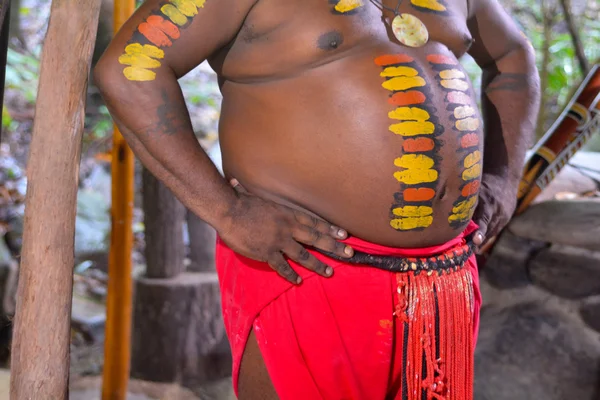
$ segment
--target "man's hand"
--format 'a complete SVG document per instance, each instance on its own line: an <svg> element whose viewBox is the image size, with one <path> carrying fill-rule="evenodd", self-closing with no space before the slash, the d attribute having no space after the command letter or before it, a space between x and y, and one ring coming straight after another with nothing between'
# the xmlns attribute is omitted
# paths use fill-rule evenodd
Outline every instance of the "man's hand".
<svg viewBox="0 0 600 400"><path fill-rule="evenodd" d="M303 244L347 258L353 255L352 248L340 242L347 237L346 231L317 218L297 210L265 200L247 193L235 179L231 181L237 193L237 203L233 206L231 215L226 227L219 232L221 239L235 252L252 259L266 262L280 275L287 280L297 285L302 281L299 276L290 266L284 257L291 259L304 267L325 277L330 277L333 273L333 269L321 262L306 250Z"/></svg>
<svg viewBox="0 0 600 400"><path fill-rule="evenodd" d="M490 174L483 173L479 196L479 201L473 219L479 226L473 237L474 242L478 247L495 236L507 225L511 218L515 209L517 201L518 179L511 178Z"/></svg>

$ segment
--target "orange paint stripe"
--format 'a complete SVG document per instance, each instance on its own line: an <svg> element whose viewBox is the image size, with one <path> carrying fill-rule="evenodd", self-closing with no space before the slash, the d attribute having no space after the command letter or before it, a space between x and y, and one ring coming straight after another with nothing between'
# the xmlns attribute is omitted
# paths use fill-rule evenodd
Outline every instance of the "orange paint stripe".
<svg viewBox="0 0 600 400"><path fill-rule="evenodd" d="M139 24L138 28L139 32L145 36L151 43L158 47L168 47L172 45L171 41L165 33L156 27L146 22Z"/></svg>
<svg viewBox="0 0 600 400"><path fill-rule="evenodd" d="M160 29L161 30L173 39L178 39L180 36L180 32L178 27L170 21L166 20L161 16L154 15L148 17L146 21L150 24Z"/></svg>
<svg viewBox="0 0 600 400"><path fill-rule="evenodd" d="M401 106L411 105L424 103L426 101L426 97L422 92L414 90L410 90L405 92L398 92L394 94L388 100L390 104Z"/></svg>
<svg viewBox="0 0 600 400"><path fill-rule="evenodd" d="M434 146L434 141L429 138L413 138L407 139L403 142L403 148L405 152L423 152L433 150Z"/></svg>
<svg viewBox="0 0 600 400"><path fill-rule="evenodd" d="M469 133L464 135L461 137L461 147L463 148L467 148L471 147L476 146L479 144L479 137L477 134L473 133Z"/></svg>
<svg viewBox="0 0 600 400"><path fill-rule="evenodd" d="M431 63L436 64L438 64L457 65L457 61L447 56L438 54L432 54L427 56L427 60Z"/></svg>
<svg viewBox="0 0 600 400"><path fill-rule="evenodd" d="M403 191L403 197L405 201L414 202L427 201L432 199L435 195L435 191L430 188L410 188Z"/></svg>
<svg viewBox="0 0 600 400"><path fill-rule="evenodd" d="M467 95L465 93L454 91L447 93L446 99L448 102L456 104L467 105L471 105L472 103L471 98Z"/></svg>
<svg viewBox="0 0 600 400"><path fill-rule="evenodd" d="M412 57L402 54L395 55L385 55L377 57L375 60L376 65L381 66L385 66L402 63L408 63L413 61Z"/></svg>
<svg viewBox="0 0 600 400"><path fill-rule="evenodd" d="M468 197L475 194L479 191L480 184L480 180L476 180L469 183L464 186L461 193L463 197Z"/></svg>

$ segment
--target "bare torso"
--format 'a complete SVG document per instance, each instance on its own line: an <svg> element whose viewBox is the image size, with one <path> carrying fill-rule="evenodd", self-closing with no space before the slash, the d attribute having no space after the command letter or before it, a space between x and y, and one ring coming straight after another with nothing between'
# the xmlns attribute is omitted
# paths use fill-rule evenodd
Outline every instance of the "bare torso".
<svg viewBox="0 0 600 400"><path fill-rule="evenodd" d="M323 0L288 1L260 0L251 11L234 43L210 60L222 82L223 101L220 134L225 174L238 179L249 191L272 200L306 210L348 230L349 234L384 245L403 247L424 247L444 242L456 236L468 223L476 202L482 138L481 121L468 77L456 60L468 50L471 40L466 24L467 2L459 0L444 1L447 10L444 14L414 7L409 0L404 0L399 11L417 15L429 28L430 40L423 48L401 46L393 36L389 24L391 12L384 23L381 10L373 3L366 0L363 6L347 14L335 13L333 4ZM397 3L385 2L392 9Z"/></svg>

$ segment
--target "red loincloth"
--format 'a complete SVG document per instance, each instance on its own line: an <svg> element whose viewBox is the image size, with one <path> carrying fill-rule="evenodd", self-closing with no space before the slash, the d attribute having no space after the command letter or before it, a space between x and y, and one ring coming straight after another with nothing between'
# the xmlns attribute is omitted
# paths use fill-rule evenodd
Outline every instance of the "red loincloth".
<svg viewBox="0 0 600 400"><path fill-rule="evenodd" d="M233 355L233 385L237 395L239 367L249 333L253 329L274 386L281 400L375 400L391 398L402 400L472 400L473 356L478 329L481 300L476 262L473 255L459 268L448 273L406 272L394 273L371 267L358 266L331 259L314 251L310 252L335 270L332 278L323 278L290 261L291 265L303 278L302 285L295 286L281 278L266 264L238 255L218 239L216 259L221 289L224 320ZM355 249L369 254L402 257L430 257L459 248L465 243L464 237L475 231L477 226L472 222L461 235L443 245L418 249L396 249L369 243L353 237L344 241Z"/></svg>

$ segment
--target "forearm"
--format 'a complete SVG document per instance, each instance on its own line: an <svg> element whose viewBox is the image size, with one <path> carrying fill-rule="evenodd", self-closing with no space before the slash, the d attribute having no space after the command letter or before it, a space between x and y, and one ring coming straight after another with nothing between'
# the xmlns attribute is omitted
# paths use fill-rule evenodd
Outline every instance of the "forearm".
<svg viewBox="0 0 600 400"><path fill-rule="evenodd" d="M182 95L176 79L161 79L151 83L146 82L143 88L114 76L105 70L96 70L96 79L109 109L122 133L136 155L153 174L175 193L181 202L200 217L218 230L222 228L236 199L235 191L230 187L201 147L194 135Z"/></svg>
<svg viewBox="0 0 600 400"><path fill-rule="evenodd" d="M526 152L532 143L539 106L539 99L540 95L539 82L533 51L528 45L525 44L514 49L483 68L482 85L482 107L485 130L484 165L483 174L490 174L518 179L521 175Z"/></svg>

